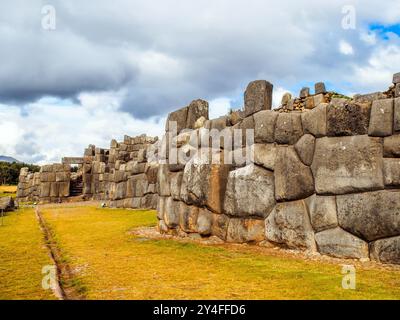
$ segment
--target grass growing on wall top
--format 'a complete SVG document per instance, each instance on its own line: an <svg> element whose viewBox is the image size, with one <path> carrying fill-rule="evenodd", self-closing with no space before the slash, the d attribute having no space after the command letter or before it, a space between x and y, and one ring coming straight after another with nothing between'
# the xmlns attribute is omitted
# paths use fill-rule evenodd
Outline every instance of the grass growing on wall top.
<svg viewBox="0 0 400 320"><path fill-rule="evenodd" d="M17 187L18 186L10 185L0 185L0 197L8 197L10 196L14 198L16 197Z"/></svg>

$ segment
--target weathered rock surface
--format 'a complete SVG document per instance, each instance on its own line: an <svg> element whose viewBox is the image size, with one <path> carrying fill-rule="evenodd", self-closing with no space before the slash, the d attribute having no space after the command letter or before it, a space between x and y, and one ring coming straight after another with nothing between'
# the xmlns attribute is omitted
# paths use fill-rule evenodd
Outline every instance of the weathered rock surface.
<svg viewBox="0 0 400 320"><path fill-rule="evenodd" d="M301 113L302 122L304 133L308 133L314 135L316 138L326 136L327 132L326 120L327 118L327 108L328 104L320 104L315 108L306 112Z"/></svg>
<svg viewBox="0 0 400 320"><path fill-rule="evenodd" d="M225 215L223 214L214 214L213 216L212 231L212 235L216 236L222 240L226 240L229 222L230 219Z"/></svg>
<svg viewBox="0 0 400 320"><path fill-rule="evenodd" d="M301 162L296 153L293 146L279 146L277 150L277 154L275 166L275 196L276 200L281 201L285 200L286 201L301 199L305 198L314 193L314 180L312 174L311 169Z"/></svg>
<svg viewBox="0 0 400 320"><path fill-rule="evenodd" d="M276 123L275 132L275 142L279 144L289 144L291 145L296 143L300 138L303 134L303 130L302 126L301 115L300 113L279 113Z"/></svg>
<svg viewBox="0 0 400 320"><path fill-rule="evenodd" d="M400 131L400 97L395 99L394 100L394 131ZM398 86L399 87L400 89L400 86Z"/></svg>
<svg viewBox="0 0 400 320"><path fill-rule="evenodd" d="M283 245L289 248L304 250L315 250L314 232L313 231L309 219L306 207L304 201L300 201L286 202L277 204L274 209L265 221L266 237L269 241Z"/></svg>
<svg viewBox="0 0 400 320"><path fill-rule="evenodd" d="M372 242L370 247L371 257L372 258L382 263L400 264L400 237L393 237L391 238L383 239Z"/></svg>
<svg viewBox="0 0 400 320"><path fill-rule="evenodd" d="M239 217L247 217L251 216L266 217L271 211L275 204L274 191L274 177L273 173L266 170L255 165L252 164L245 167L230 172L227 184L224 205L224 210L226 214Z"/></svg>
<svg viewBox="0 0 400 320"><path fill-rule="evenodd" d="M226 185L229 169L229 165L224 164L222 157L220 160L221 164L212 164L212 156L206 149L207 153L201 150L186 164L182 181L181 192L181 198L188 204L194 204L198 206L206 206L214 212L221 213L223 208L223 204Z"/></svg>
<svg viewBox="0 0 400 320"><path fill-rule="evenodd" d="M233 218L229 220L227 236L227 241L230 242L240 243L257 242L262 242L265 238L265 224L264 220L248 219L239 219Z"/></svg>
<svg viewBox="0 0 400 320"><path fill-rule="evenodd" d="M165 206L165 210L163 219L168 227L173 229L176 228L179 224L179 207L180 205L178 201L174 201L172 197L168 197L166 200Z"/></svg>
<svg viewBox="0 0 400 320"><path fill-rule="evenodd" d="M320 253L340 258L354 258L358 259L365 258L369 257L368 243L364 241L349 233L338 227L337 228L326 230L315 234L315 239L317 244L318 250Z"/></svg>
<svg viewBox="0 0 400 320"><path fill-rule="evenodd" d="M400 235L400 191L384 190L386 191L380 191L364 193L352 194L337 196L337 205L339 225L345 230L366 240L371 241L386 237L396 236Z"/></svg>
<svg viewBox="0 0 400 320"><path fill-rule="evenodd" d="M14 205L14 201L12 197L0 197L0 211L3 210L5 212L14 210L15 206Z"/></svg>
<svg viewBox="0 0 400 320"><path fill-rule="evenodd" d="M197 231L200 235L207 236L211 235L212 230L213 216L213 215L209 210L205 209L199 209L197 221L196 225L196 229Z"/></svg>
<svg viewBox="0 0 400 320"><path fill-rule="evenodd" d="M374 136L383 137L391 135L393 131L393 99L383 99L374 101L372 105L371 112L369 128L368 133L370 136Z"/></svg>
<svg viewBox="0 0 400 320"><path fill-rule="evenodd" d="M323 82L319 82L315 84L315 92L316 96L318 94L322 94L326 93L326 88L324 83Z"/></svg>
<svg viewBox="0 0 400 320"><path fill-rule="evenodd" d="M178 134L184 129L186 128L187 123L188 111L189 107L185 107L170 113L168 116L166 124L166 131L172 131L175 125ZM171 122L173 123L175 124L171 124Z"/></svg>
<svg viewBox="0 0 400 320"><path fill-rule="evenodd" d="M191 103L188 107L187 119L186 128L193 129L195 129L196 122L199 118L203 117L206 121L208 119L209 115L209 106L208 102L200 99L191 102Z"/></svg>
<svg viewBox="0 0 400 320"><path fill-rule="evenodd" d="M400 157L400 135L392 135L394 136L385 137L384 140L384 156L387 157L391 158L391 157L395 158L396 157Z"/></svg>
<svg viewBox="0 0 400 320"><path fill-rule="evenodd" d="M305 200L308 206L309 210L311 223L313 227L314 231L318 232L338 226L337 212L336 207L336 200L335 196L319 196L313 195Z"/></svg>
<svg viewBox="0 0 400 320"><path fill-rule="evenodd" d="M341 194L360 191L383 189L383 171L382 146L381 139L364 136L343 137L339 138L335 137L331 138L328 137L317 139L313 162L311 167L314 175L317 194Z"/></svg>
<svg viewBox="0 0 400 320"><path fill-rule="evenodd" d="M312 163L314 154L315 144L315 137L309 134L304 134L300 139L295 145L295 149L298 155L301 160L305 165L310 166Z"/></svg>
<svg viewBox="0 0 400 320"><path fill-rule="evenodd" d="M358 103L348 102L343 106L336 106L331 103L327 109L327 136L341 136L364 135L368 133L370 110L371 108L369 103Z"/></svg>
<svg viewBox="0 0 400 320"><path fill-rule="evenodd" d="M272 104L272 97L273 85L265 80L259 80L249 83L244 95L245 105L244 109L246 117L262 110L271 110Z"/></svg>
<svg viewBox="0 0 400 320"><path fill-rule="evenodd" d="M278 112L270 110L266 110L258 112L253 115L255 127L255 142L260 143L274 143L274 135L276 123L278 116Z"/></svg>
<svg viewBox="0 0 400 320"><path fill-rule="evenodd" d="M179 225L182 230L187 233L193 233L197 232L197 221L199 210L199 208L195 206L191 206L187 205L183 202L180 202L179 213Z"/></svg>
<svg viewBox="0 0 400 320"><path fill-rule="evenodd" d="M253 157L252 161L258 165L262 166L267 169L272 170L274 170L277 148L275 144L253 144L250 150L252 158Z"/></svg>
<svg viewBox="0 0 400 320"><path fill-rule="evenodd" d="M384 181L386 186L400 186L400 159L398 158L385 158L384 161Z"/></svg>

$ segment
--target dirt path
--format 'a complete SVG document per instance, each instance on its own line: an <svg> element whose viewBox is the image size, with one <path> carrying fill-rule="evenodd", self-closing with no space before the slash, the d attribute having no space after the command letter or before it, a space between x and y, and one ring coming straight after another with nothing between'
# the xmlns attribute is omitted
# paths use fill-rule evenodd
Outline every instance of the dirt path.
<svg viewBox="0 0 400 320"><path fill-rule="evenodd" d="M74 276L71 267L65 261L62 256L62 253L55 240L54 235L52 231L46 222L42 214L38 205L35 209L35 213L41 229L45 238L46 246L49 250L50 256L53 262L56 267L56 285L54 289L55 296L61 300L80 300L84 299L84 296L76 290L73 284L74 282Z"/></svg>

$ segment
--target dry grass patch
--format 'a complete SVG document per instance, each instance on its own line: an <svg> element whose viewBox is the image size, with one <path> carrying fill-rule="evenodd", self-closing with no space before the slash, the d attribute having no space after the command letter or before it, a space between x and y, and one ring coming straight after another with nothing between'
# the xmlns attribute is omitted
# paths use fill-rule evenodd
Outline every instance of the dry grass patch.
<svg viewBox="0 0 400 320"><path fill-rule="evenodd" d="M10 185L0 185L0 197L5 197L10 196L14 198L16 197L17 187L18 186Z"/></svg>
<svg viewBox="0 0 400 320"><path fill-rule="evenodd" d="M156 225L156 215L154 211L103 209L91 207L47 207L42 209L43 216L51 227L68 264L73 268L76 279L86 290L85 294L88 299L380 299L400 299L400 272L357 266L357 290L343 290L342 285L342 266L338 263L310 261L283 256L265 254L262 250L254 250L250 248L226 245L210 246L194 243L187 243L170 240L156 240L132 235L129 231L136 227Z"/></svg>
<svg viewBox="0 0 400 320"><path fill-rule="evenodd" d="M37 222L33 209L21 209L17 212L13 212L4 217L4 225L0 227L0 299L56 299L51 290L44 290L42 287L42 268L46 265L51 265L52 263L45 246L43 236Z"/></svg>

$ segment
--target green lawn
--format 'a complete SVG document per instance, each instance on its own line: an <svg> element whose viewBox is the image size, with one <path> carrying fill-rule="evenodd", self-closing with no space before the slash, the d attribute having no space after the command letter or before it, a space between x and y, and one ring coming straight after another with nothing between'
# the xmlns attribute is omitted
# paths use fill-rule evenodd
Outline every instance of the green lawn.
<svg viewBox="0 0 400 320"><path fill-rule="evenodd" d="M20 209L18 213L13 212L4 217L4 225L0 227L0 299L56 299L51 290L44 290L42 287L42 267L52 264L45 246L42 234L37 222L33 209Z"/></svg>
<svg viewBox="0 0 400 320"><path fill-rule="evenodd" d="M211 246L167 240L152 240L134 236L127 231L139 226L152 226L156 224L155 211L143 211L103 209L90 207L54 208L41 209L47 222L51 226L65 259L74 270L78 289L83 290L87 299L379 299L400 299L400 272L380 269L367 269L361 266L357 266L357 290L346 290L342 288L342 265L333 263L310 261L289 257L269 254L264 250L254 247L224 245L220 246Z"/></svg>

